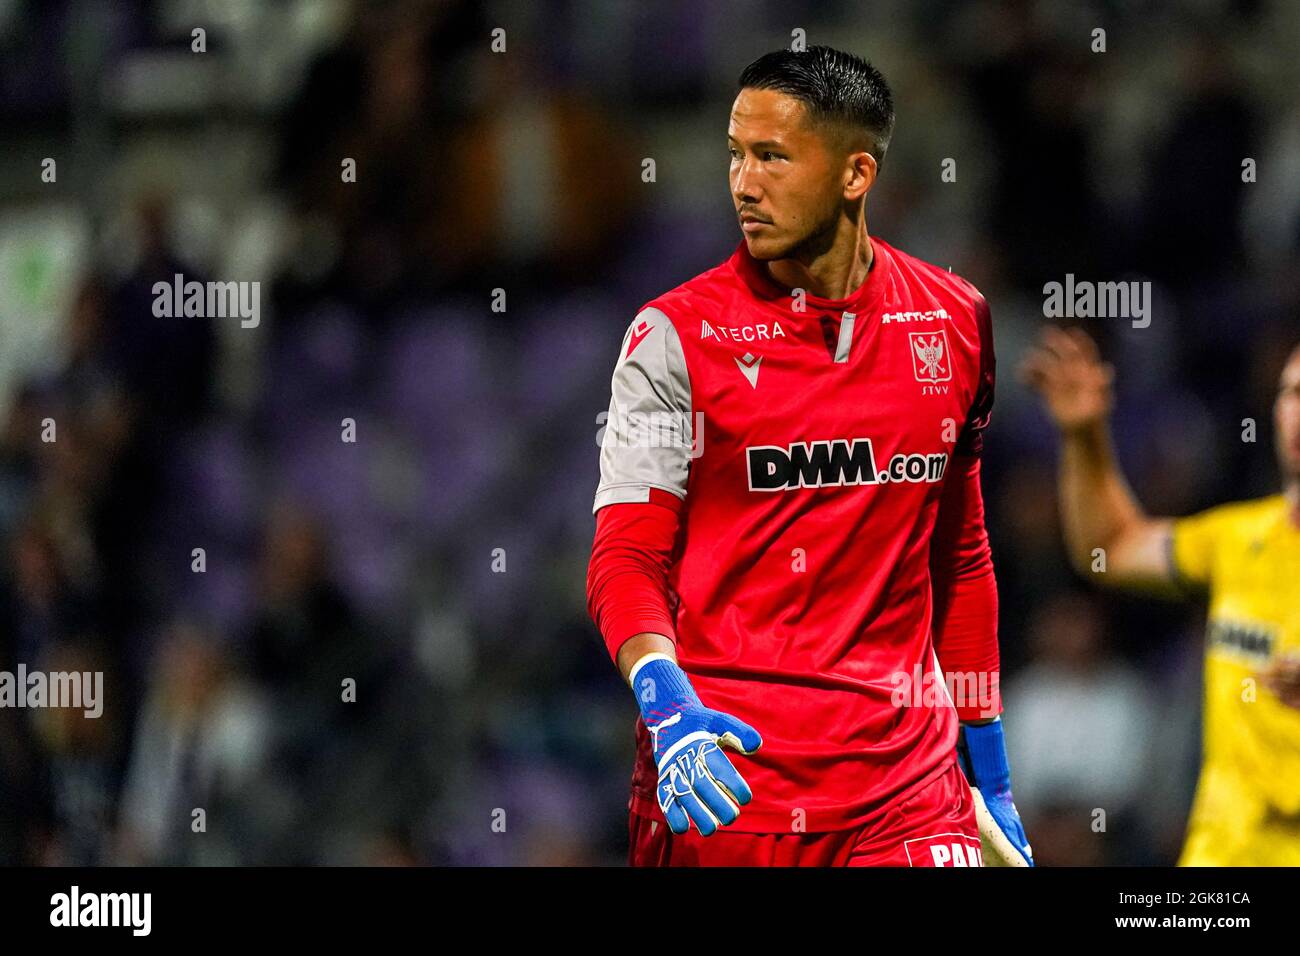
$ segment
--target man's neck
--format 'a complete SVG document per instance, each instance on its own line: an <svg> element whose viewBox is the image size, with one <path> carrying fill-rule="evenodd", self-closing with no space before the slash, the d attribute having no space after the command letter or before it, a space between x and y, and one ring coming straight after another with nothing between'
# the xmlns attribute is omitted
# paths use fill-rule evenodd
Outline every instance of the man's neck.
<svg viewBox="0 0 1300 956"><path fill-rule="evenodd" d="M1300 476L1285 482L1283 493L1288 506L1287 510L1289 519L1293 527L1300 528Z"/></svg>
<svg viewBox="0 0 1300 956"><path fill-rule="evenodd" d="M828 299L844 299L862 286L874 262L874 253L864 222L849 226L823 250L764 263L769 276L780 286L790 289L801 288L813 295Z"/></svg>

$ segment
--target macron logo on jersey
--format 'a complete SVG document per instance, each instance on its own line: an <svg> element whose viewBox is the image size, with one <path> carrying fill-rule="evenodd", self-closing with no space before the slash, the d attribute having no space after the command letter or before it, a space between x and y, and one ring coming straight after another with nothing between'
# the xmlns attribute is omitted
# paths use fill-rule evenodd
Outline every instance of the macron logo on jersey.
<svg viewBox="0 0 1300 956"><path fill-rule="evenodd" d="M625 355L625 359L630 358L631 354L648 335L654 329L649 321L644 321L638 326L633 328L627 351Z"/></svg>
<svg viewBox="0 0 1300 956"><path fill-rule="evenodd" d="M761 356L757 357L752 354L747 352L743 357L735 357L737 366L751 386L756 389L759 371L759 367L762 360Z"/></svg>
<svg viewBox="0 0 1300 956"><path fill-rule="evenodd" d="M749 490L763 492L790 490L807 487L824 487L880 484L892 482L919 483L934 483L942 480L948 459L947 453L923 454L895 454L884 469L877 470L872 442L867 438L792 443L788 446L753 446L746 448Z"/></svg>

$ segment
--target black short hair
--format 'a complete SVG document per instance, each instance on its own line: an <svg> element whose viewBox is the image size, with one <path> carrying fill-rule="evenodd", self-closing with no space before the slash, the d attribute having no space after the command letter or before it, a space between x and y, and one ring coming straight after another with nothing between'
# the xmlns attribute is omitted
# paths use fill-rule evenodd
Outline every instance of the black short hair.
<svg viewBox="0 0 1300 956"><path fill-rule="evenodd" d="M784 49L765 54L745 68L739 79L739 87L772 90L797 98L805 104L813 123L866 134L870 143L869 150L878 164L882 163L892 135L895 117L891 90L882 74L868 62L855 55L824 46L812 46L800 52Z"/></svg>

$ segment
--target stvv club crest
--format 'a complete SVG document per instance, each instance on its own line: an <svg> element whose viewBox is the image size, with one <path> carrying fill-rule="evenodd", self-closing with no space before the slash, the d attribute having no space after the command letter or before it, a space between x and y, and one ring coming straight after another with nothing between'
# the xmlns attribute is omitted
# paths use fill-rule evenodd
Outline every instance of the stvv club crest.
<svg viewBox="0 0 1300 956"><path fill-rule="evenodd" d="M921 332L909 333L914 372L917 381L930 384L948 381L952 378L951 362L945 332L941 330L932 332Z"/></svg>

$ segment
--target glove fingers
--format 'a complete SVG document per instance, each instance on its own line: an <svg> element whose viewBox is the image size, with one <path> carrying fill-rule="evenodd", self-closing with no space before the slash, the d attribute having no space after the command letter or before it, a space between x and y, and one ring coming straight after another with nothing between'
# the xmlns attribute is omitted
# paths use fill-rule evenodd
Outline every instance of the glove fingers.
<svg viewBox="0 0 1300 956"><path fill-rule="evenodd" d="M687 814L679 799L690 790L689 783L676 766L668 766L661 774L657 783L658 804L672 832L683 835L690 828Z"/></svg>
<svg viewBox="0 0 1300 956"><path fill-rule="evenodd" d="M752 798L751 789L735 768L724 752L719 749L708 754L705 764L710 775L727 795L737 804L742 806L748 804Z"/></svg>
<svg viewBox="0 0 1300 956"><path fill-rule="evenodd" d="M674 797L669 800L666 806L660 805L671 832L678 835L686 833L689 829L689 818L677 799Z"/></svg>
<svg viewBox="0 0 1300 956"><path fill-rule="evenodd" d="M718 820L694 791L676 797L677 802L696 826L702 836L708 836L714 833L718 828Z"/></svg>
<svg viewBox="0 0 1300 956"><path fill-rule="evenodd" d="M701 801L717 820L720 826L726 826L734 822L739 815L739 808L709 772L707 764L700 762L701 773L694 783L694 791Z"/></svg>
<svg viewBox="0 0 1300 956"><path fill-rule="evenodd" d="M984 850L985 864L995 866L1034 867L1030 848L1024 838L1022 826L1017 835L1011 827L1005 831L1001 822L992 811L978 788L971 788L981 840ZM1015 841L1016 835L1020 841Z"/></svg>
<svg viewBox="0 0 1300 956"><path fill-rule="evenodd" d="M1013 803L1008 800L995 799L988 806L993 819L1015 849L1027 862L1029 866L1033 866L1032 853L1021 821Z"/></svg>

